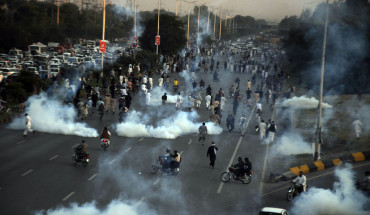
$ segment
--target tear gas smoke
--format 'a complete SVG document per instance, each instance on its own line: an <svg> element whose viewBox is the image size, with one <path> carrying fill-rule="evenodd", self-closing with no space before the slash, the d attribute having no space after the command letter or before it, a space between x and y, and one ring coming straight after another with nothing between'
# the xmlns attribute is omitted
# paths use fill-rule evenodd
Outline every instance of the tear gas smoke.
<svg viewBox="0 0 370 215"><path fill-rule="evenodd" d="M37 212L36 215L48 214L49 215L65 215L63 214L76 215L86 214L93 215L102 215L121 214L130 215L147 214L145 213L139 213L137 209L133 206L119 200L114 200L104 209L98 209L98 208L95 202L85 203L81 205L76 204L78 203L73 203L71 204L67 207L59 207L55 209L49 209L46 211Z"/></svg>
<svg viewBox="0 0 370 215"><path fill-rule="evenodd" d="M359 190L355 189L354 173L349 169L350 165L348 163L345 168L337 168L335 171L335 175L340 181L335 182L333 186L333 190L318 188L314 187L310 188L307 192L299 196L294 202L293 206L290 210L292 214L302 214L303 211L307 215L319 215L323 214L328 215L334 215L361 214L369 214L370 211L366 211L365 206L370 203L369 199L365 196Z"/></svg>
<svg viewBox="0 0 370 215"><path fill-rule="evenodd" d="M289 99L283 101L281 105L284 107L290 107L300 109L315 109L318 107L319 103L319 101L315 98L313 97L309 98L305 96L302 96L298 97L294 96L293 98ZM332 106L326 103L323 103L323 108L332 108Z"/></svg>
<svg viewBox="0 0 370 215"><path fill-rule="evenodd" d="M158 87L156 87L152 89L154 90L150 91L151 95L151 98L150 105L156 105L154 106L161 105L162 105L162 101L161 97L162 97L164 93L167 93L167 103L176 103L177 97L177 95L173 95L169 94L169 92L162 87L156 86ZM181 94L181 100L184 101L184 98Z"/></svg>
<svg viewBox="0 0 370 215"><path fill-rule="evenodd" d="M77 115L75 110L73 106L68 106L61 104L61 102L53 98L47 97L46 93L41 93L40 95L32 96L25 102L30 104L26 107L26 111L32 120L32 128L37 131L50 133L54 133L74 135L88 137L97 137L98 135L97 131L93 128L89 128L87 124L74 121ZM9 128L14 129L25 129L25 122L24 117L14 118L13 122L9 124Z"/></svg>
<svg viewBox="0 0 370 215"><path fill-rule="evenodd" d="M182 135L193 133L197 133L199 126L202 124L193 122L199 117L195 111L191 112L178 112L174 115L170 117L161 120L156 124L158 126L148 125L149 121L148 117L144 115L140 112L132 111L128 116L125 122L120 124L116 124L116 131L119 136L134 137L151 137L167 139L174 139ZM222 127L215 126L213 122L207 122L206 125L208 130L208 134L218 134L222 133Z"/></svg>
<svg viewBox="0 0 370 215"><path fill-rule="evenodd" d="M294 155L299 154L312 153L312 148L310 144L304 141L302 137L299 135L295 133L285 133L278 139L277 143L272 146L270 150L271 156L280 155Z"/></svg>

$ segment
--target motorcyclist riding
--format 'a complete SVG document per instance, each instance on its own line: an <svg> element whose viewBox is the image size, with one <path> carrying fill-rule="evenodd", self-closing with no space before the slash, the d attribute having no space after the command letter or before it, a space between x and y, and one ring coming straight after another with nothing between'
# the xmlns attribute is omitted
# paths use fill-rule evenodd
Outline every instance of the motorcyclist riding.
<svg viewBox="0 0 370 215"><path fill-rule="evenodd" d="M234 122L235 120L232 114L229 114L226 120L227 126L228 128L230 124L231 127L231 130L235 129L234 128Z"/></svg>
<svg viewBox="0 0 370 215"><path fill-rule="evenodd" d="M170 155L172 159L170 164L171 170L174 170L175 168L179 168L181 160L181 156L176 149L175 151L174 149L174 154L170 154Z"/></svg>
<svg viewBox="0 0 370 215"><path fill-rule="evenodd" d="M306 177L304 176L302 171L300 171L299 174L300 175L291 182L295 183L298 187L298 189L297 189L299 193L299 195L302 191L305 192L306 192Z"/></svg>
<svg viewBox="0 0 370 215"><path fill-rule="evenodd" d="M88 145L84 142L86 141L82 140L81 144L78 145L75 149L75 153L78 159L81 159L86 155L87 151L87 147Z"/></svg>
<svg viewBox="0 0 370 215"><path fill-rule="evenodd" d="M239 122L239 127L242 128L242 126L246 123L247 119L245 115L243 114L240 119Z"/></svg>
<svg viewBox="0 0 370 215"><path fill-rule="evenodd" d="M171 162L171 157L170 150L168 149L166 149L166 154L161 156L160 156L162 167L163 172L166 172L166 169L170 168Z"/></svg>
<svg viewBox="0 0 370 215"><path fill-rule="evenodd" d="M241 157L238 157L238 163L232 166L237 169L235 169L235 173L238 177L242 178L245 178L244 173L243 175L244 169L244 165L245 165Z"/></svg>
<svg viewBox="0 0 370 215"><path fill-rule="evenodd" d="M102 139L100 140L105 139L109 140L111 135L111 133L109 132L107 127L104 127L104 129L102 133L100 139Z"/></svg>
<svg viewBox="0 0 370 215"><path fill-rule="evenodd" d="M252 170L252 165L248 158L249 157L245 157L244 162L244 173L249 175L251 170Z"/></svg>

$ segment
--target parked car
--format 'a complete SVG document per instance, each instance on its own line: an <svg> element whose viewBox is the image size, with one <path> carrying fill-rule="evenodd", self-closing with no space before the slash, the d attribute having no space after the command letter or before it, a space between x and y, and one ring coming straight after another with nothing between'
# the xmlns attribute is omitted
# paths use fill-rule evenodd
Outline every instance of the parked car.
<svg viewBox="0 0 370 215"><path fill-rule="evenodd" d="M264 207L264 209L263 207L259 213L259 215L288 215L287 211L284 209L280 208L268 207Z"/></svg>

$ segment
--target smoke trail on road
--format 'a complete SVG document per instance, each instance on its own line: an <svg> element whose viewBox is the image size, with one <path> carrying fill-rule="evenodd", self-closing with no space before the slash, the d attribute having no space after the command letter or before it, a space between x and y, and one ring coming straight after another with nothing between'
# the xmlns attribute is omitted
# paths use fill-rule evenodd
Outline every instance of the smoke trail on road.
<svg viewBox="0 0 370 215"><path fill-rule="evenodd" d="M134 137L151 137L167 139L174 139L182 135L193 133L197 133L199 127L202 123L194 123L199 116L195 111L191 112L178 112L174 115L167 118L161 119L157 124L157 126L152 125L148 125L149 121L149 116L144 115L140 112L132 111L127 118L126 122L119 124L115 124L116 131L119 136ZM207 122L206 125L208 129L208 134L218 134L222 133L222 127L215 126L213 122Z"/></svg>
<svg viewBox="0 0 370 215"><path fill-rule="evenodd" d="M150 91L151 95L150 105L159 106L157 105L162 105L162 101L161 97L162 97L164 93L167 93L167 103L176 103L177 97L177 95L173 95L169 94L172 93L168 91L162 87L156 86L158 87L156 87L152 89L154 90ZM181 100L184 101L185 97L184 98L181 94Z"/></svg>
<svg viewBox="0 0 370 215"><path fill-rule="evenodd" d="M344 214L342 215L353 214L369 214L370 211L366 211L365 205L369 205L370 201L366 196L355 188L355 183L353 170L348 169L352 166L347 163L346 168L337 168L335 171L335 175L339 181L335 182L333 186L333 190L319 188L313 187L308 189L307 193L304 193L296 199L290 211L293 214L302 214L303 211L307 215L318 215L322 214L329 215L337 215Z"/></svg>
<svg viewBox="0 0 370 215"><path fill-rule="evenodd" d="M40 95L32 96L25 102L30 104L26 107L26 111L32 119L32 128L37 131L49 133L53 133L69 135L74 135L88 137L97 137L98 135L97 131L93 128L89 128L87 124L74 121L77 114L73 106L68 106L61 104L61 102L53 98L47 97L46 93L41 93ZM12 129L25 129L25 120L23 116L15 119L10 123L8 127Z"/></svg>
<svg viewBox="0 0 370 215"><path fill-rule="evenodd" d="M270 149L271 156L273 157L277 155L294 155L299 154L312 153L312 148L310 144L304 141L302 137L298 134L289 132L290 133L285 133L278 139L276 144L273 144L271 148Z"/></svg>
<svg viewBox="0 0 370 215"><path fill-rule="evenodd" d="M309 98L305 96L302 96L298 97L294 97L290 99L284 100L281 104L281 106L286 107L290 107L300 109L315 109L318 107L319 101L315 98L313 97ZM323 108L332 108L332 106L326 103L323 103Z"/></svg>

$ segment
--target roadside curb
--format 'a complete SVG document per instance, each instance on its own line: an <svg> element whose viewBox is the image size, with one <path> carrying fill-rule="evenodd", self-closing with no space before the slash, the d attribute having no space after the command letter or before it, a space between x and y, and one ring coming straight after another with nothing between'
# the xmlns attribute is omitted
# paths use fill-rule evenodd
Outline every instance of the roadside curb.
<svg viewBox="0 0 370 215"><path fill-rule="evenodd" d="M291 167L288 171L278 175L271 177L271 182L285 181L293 179L299 175L299 171L303 171L303 174L308 174L313 172L320 171L336 166L341 165L345 163L354 163L363 161L368 160L370 160L370 151L366 151L364 152L358 152L345 155L338 158L327 160L322 160L311 163L305 164L299 166Z"/></svg>

